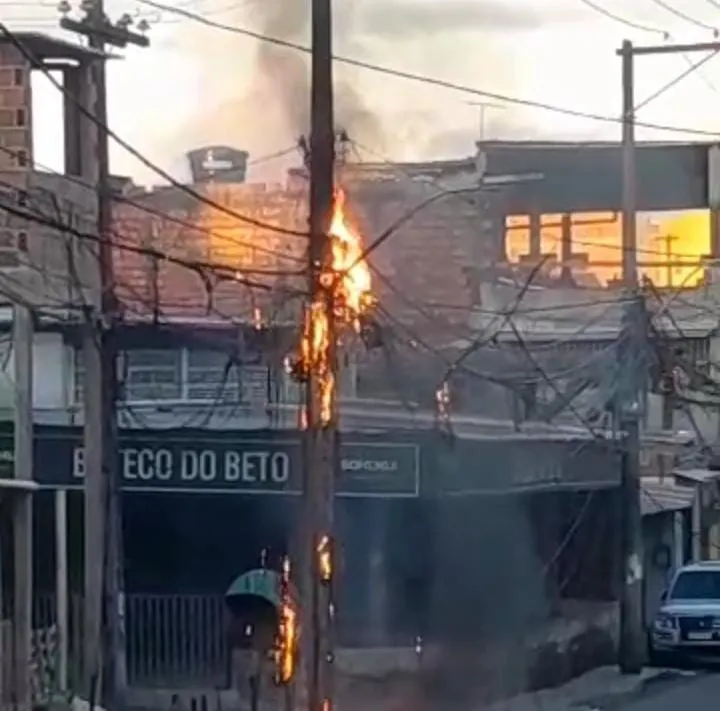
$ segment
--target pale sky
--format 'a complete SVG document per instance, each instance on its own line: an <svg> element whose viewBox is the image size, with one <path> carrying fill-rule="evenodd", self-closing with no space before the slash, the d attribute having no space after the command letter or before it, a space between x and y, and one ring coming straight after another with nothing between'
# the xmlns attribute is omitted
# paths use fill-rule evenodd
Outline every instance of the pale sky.
<svg viewBox="0 0 720 711"><path fill-rule="evenodd" d="M513 96L605 115L620 114L620 67L614 51L625 37L639 44L661 43L663 38L610 21L577 0L335 0L337 24L336 52L357 59ZM109 69L109 122L112 129L177 178L187 178L182 152L213 141L247 149L256 158L291 146L300 130L281 118L275 83L259 73L255 60L258 41L212 29L124 0L107 0L108 9L115 18L123 12L139 12L153 23L150 49L128 49ZM447 158L471 153L478 130L479 109L468 105L479 97L337 65L336 81L357 94L365 118L372 117L372 131L365 120L348 128L358 143L381 155L394 159ZM720 132L720 61L718 57L640 113L637 120ZM486 137L611 139L619 137L619 126L508 104L507 108L486 110ZM594 0L598 5L639 24L657 27L681 41L709 41L711 31L680 20L650 0ZM40 78L35 83L36 162L58 168L61 155L56 127L60 117L59 93ZM260 8L276 9L284 3L297 7L296 0L165 0L220 21L262 31ZM41 31L68 36L54 28L57 16L54 3L31 0L0 0L0 14L12 29ZM638 102L687 68L687 56L639 57L636 70ZM145 184L163 182L115 145L111 151L113 173L128 175ZM707 0L669 0L674 6L704 24L720 26L720 12ZM692 139L688 134L640 131L638 136L669 140ZM266 163L259 178L281 177L282 164Z"/></svg>

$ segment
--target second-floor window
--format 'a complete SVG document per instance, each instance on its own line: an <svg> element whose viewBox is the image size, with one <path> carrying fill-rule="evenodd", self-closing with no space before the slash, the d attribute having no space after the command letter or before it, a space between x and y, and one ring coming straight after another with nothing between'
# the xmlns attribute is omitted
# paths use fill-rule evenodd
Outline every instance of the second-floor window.
<svg viewBox="0 0 720 711"><path fill-rule="evenodd" d="M270 377L267 366L245 364L230 361L228 354L218 351L198 349L141 349L124 352L121 357L118 376L124 387L124 399L129 402L183 401L236 403L241 404L265 404L269 398L282 401L287 397L282 383L275 383L273 388L268 386ZM84 371L82 351L76 349L74 366L75 402L82 403Z"/></svg>
<svg viewBox="0 0 720 711"><path fill-rule="evenodd" d="M120 375L124 382L125 398L130 401L180 400L183 396L182 369L182 350L134 350L126 352L125 357L124 372Z"/></svg>
<svg viewBox="0 0 720 711"><path fill-rule="evenodd" d="M230 362L227 355L219 351L187 350L187 384L186 396L188 400L220 400L230 402L237 402L241 400L242 391L237 367Z"/></svg>

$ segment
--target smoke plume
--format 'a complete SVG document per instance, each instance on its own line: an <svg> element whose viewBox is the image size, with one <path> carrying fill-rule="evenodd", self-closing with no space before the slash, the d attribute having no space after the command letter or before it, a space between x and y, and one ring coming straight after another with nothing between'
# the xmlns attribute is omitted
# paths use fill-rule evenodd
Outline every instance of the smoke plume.
<svg viewBox="0 0 720 711"><path fill-rule="evenodd" d="M453 32L501 31L505 32L535 30L545 25L553 14L545 7L542 12L499 0L485 0L478 2L471 0L443 0L439 2L425 2L414 0L395 0L395 2L379 5L370 4L360 19L360 27L364 33L379 37L402 38L411 35L418 37ZM564 11L557 19L570 20L571 16Z"/></svg>
<svg viewBox="0 0 720 711"><path fill-rule="evenodd" d="M258 46L256 83L261 86L266 84L273 88L281 105L287 130L297 135L307 135L309 128L309 108L310 85L309 62L307 55L269 43ZM384 145L381 122L365 103L361 94L355 87L336 73L334 85L335 115L336 124L346 130L349 135L376 145ZM310 27L309 4L286 0L279 2L262 2L255 5L252 12L262 33L267 35L296 43L305 44L309 42ZM345 5L345 11L340 13L340 26L337 31L340 43L347 30L351 14L346 11L352 5Z"/></svg>
<svg viewBox="0 0 720 711"><path fill-rule="evenodd" d="M173 135L162 133L152 138L153 157L167 165L179 158L186 150L209 143L229 144L250 151L251 159L289 147L308 131L310 70L307 54L188 22L174 35L175 43L198 70L192 114ZM334 4L334 52L415 73L437 76L503 93L522 93L515 67L514 37L547 21L556 22L555 11L544 6L542 16L535 10L508 7L496 0L479 4L473 0L444 0L440 2L400 0L337 0ZM467 105L465 97L422 84L384 76L335 63L335 121L357 142L390 159L425 160L472 153L477 135L477 109ZM303 45L310 44L309 3L296 0L250 0L235 11L207 11L214 19ZM486 137L519 137L530 122L510 106L502 112L488 112ZM289 163L263 165L279 178ZM269 174L259 174L251 168L251 177L267 179ZM291 165L300 162L297 153L289 158Z"/></svg>

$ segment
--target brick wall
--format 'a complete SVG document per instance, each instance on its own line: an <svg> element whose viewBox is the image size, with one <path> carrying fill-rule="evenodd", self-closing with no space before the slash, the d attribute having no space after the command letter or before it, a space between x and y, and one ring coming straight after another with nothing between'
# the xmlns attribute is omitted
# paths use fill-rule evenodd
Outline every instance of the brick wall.
<svg viewBox="0 0 720 711"><path fill-rule="evenodd" d="M424 331L447 335L468 320L465 309L471 301L467 270L473 265L475 241L477 237L478 206L457 197L442 198L405 224L372 255L371 263L385 278L374 275L374 290L395 318ZM215 210L177 191L160 191L132 199L148 207L147 211L131 205L117 205L115 210L116 228L121 240L138 247L150 247L179 259L236 266L240 275L243 269L290 270L304 269L305 237L271 231L241 221L222 211ZM116 250L115 261L118 281L124 300L134 308L147 311L156 294L162 315L201 315L207 308L207 286L201 273L126 250ZM210 184L193 188L232 211L266 222L301 232L307 229L306 197L301 184L288 191L278 186ZM350 216L358 225L367 244L427 195L427 189L410 190L392 185L370 185L350 189ZM251 291L230 279L214 286L213 309L238 317L250 314L255 304L266 312L272 299L260 289ZM278 277L249 275L253 281L277 286ZM296 276L284 279L285 286L303 288L302 280ZM422 314L413 304L421 301ZM437 304L452 305L459 308L442 308ZM188 224L200 226L199 230L191 229Z"/></svg>
<svg viewBox="0 0 720 711"><path fill-rule="evenodd" d="M30 68L28 63L14 46L0 42L0 145L18 155L11 155L5 151L0 151L0 169L3 173L26 172L32 157L32 138Z"/></svg>
<svg viewBox="0 0 720 711"><path fill-rule="evenodd" d="M245 270L263 270L267 272L286 272L303 269L305 244L302 237L287 235L246 223L187 196L179 190L168 190L132 198L135 204L116 204L114 212L117 247L114 256L118 291L130 314L150 315L156 307L160 316L234 318L252 319L257 309L265 322L294 318L298 302L282 296L280 286L290 290L304 287L298 277L251 273ZM239 184L194 186L209 199L238 213L260 221L299 231L304 229L305 219L302 202L278 188ZM150 249L172 258L168 260L141 252ZM245 277L260 288L250 288L242 281Z"/></svg>
<svg viewBox="0 0 720 711"><path fill-rule="evenodd" d="M16 48L11 45L0 42L0 200L13 205L20 205L28 185L28 174L32 155L30 66ZM28 231L26 222L5 214L0 215L0 269L15 269L20 266L21 253L28 250ZM0 298L7 303L7 297L4 293Z"/></svg>

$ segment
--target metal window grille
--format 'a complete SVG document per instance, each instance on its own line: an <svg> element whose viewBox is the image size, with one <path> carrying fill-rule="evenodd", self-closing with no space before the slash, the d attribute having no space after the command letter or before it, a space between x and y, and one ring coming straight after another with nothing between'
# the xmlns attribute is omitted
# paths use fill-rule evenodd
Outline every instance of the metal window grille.
<svg viewBox="0 0 720 711"><path fill-rule="evenodd" d="M172 349L165 350L157 349L140 349L128 351L126 355L126 365L124 369L124 385L125 399L129 402L166 400L178 400L182 398L182 356L180 350Z"/></svg>
<svg viewBox="0 0 720 711"><path fill-rule="evenodd" d="M298 389L282 371L273 377L266 365L247 365L240 363L229 363L229 356L226 352L203 349L139 349L121 353L123 364L119 369L119 377L124 386L124 400L129 403L163 401L214 402L263 406L270 400L276 402L296 402L300 399ZM75 403L81 404L83 400L84 367L82 349L73 349L73 397Z"/></svg>
<svg viewBox="0 0 720 711"><path fill-rule="evenodd" d="M189 349L187 352L186 395L187 400L227 402L239 402L242 398L241 386L236 365L230 362L227 354L219 351Z"/></svg>

